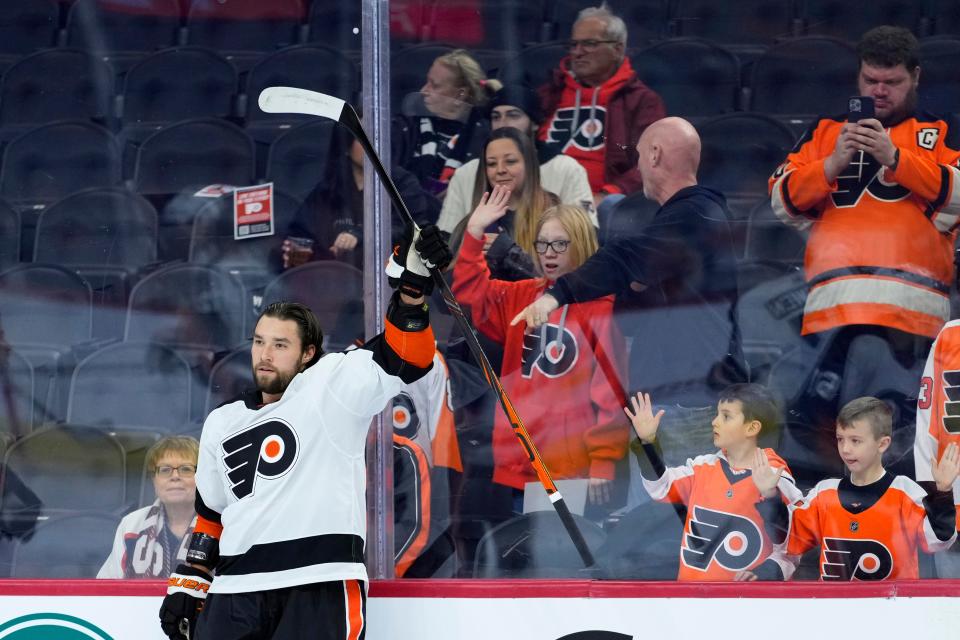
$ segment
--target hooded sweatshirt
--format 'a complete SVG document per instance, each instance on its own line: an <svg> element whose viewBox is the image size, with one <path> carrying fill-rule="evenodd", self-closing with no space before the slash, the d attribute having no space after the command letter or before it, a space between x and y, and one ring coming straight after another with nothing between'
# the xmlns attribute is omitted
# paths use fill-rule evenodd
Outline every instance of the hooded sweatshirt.
<svg viewBox="0 0 960 640"><path fill-rule="evenodd" d="M636 166L637 156L634 148L643 130L652 122L666 115L663 103L659 96L640 81L626 57L611 78L598 87L589 87L580 83L569 68L569 59L565 58L561 63L552 83L541 89L549 115L539 132L539 138L548 145L575 159L587 170L589 182L593 192L628 193L638 190L641 182Z"/></svg>

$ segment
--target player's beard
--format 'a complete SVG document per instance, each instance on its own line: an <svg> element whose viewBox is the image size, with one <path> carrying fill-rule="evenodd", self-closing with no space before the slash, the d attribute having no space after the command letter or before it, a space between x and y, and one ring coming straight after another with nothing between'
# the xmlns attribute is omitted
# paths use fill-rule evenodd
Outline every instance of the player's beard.
<svg viewBox="0 0 960 640"><path fill-rule="evenodd" d="M268 378L257 374L257 367L253 366L253 377L258 390L263 393L274 395L282 394L286 389L298 371L289 372L285 372L275 369L272 376Z"/></svg>

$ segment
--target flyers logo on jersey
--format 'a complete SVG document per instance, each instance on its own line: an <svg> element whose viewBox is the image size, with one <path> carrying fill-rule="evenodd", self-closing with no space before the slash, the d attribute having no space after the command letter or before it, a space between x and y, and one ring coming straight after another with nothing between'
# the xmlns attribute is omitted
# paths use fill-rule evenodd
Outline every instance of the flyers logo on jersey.
<svg viewBox="0 0 960 640"><path fill-rule="evenodd" d="M746 570L759 560L763 545L762 535L756 524L748 518L737 515L694 506L693 515L689 522L689 532L684 535L681 557L685 565L706 572L713 561L725 569L733 571Z"/></svg>
<svg viewBox="0 0 960 640"><path fill-rule="evenodd" d="M578 346L575 337L568 329L564 328L561 336L557 325L547 324L542 326L540 330L524 334L521 359L521 373L524 378L531 378L534 368L538 369L547 377L556 378L564 375L571 370L578 358ZM541 336L541 331L545 332L545 340Z"/></svg>
<svg viewBox="0 0 960 640"><path fill-rule="evenodd" d="M943 376L943 389L945 397L943 409L942 422L945 432L952 434L960 434L960 371L944 371Z"/></svg>
<svg viewBox="0 0 960 640"><path fill-rule="evenodd" d="M557 110L549 128L545 141L547 144L562 145L561 151L566 152L572 147L587 151L601 150L605 143L605 121L606 111L604 107L598 106L594 108L562 108Z"/></svg>
<svg viewBox="0 0 960 640"><path fill-rule="evenodd" d="M888 548L878 541L867 539L842 539L825 537L823 547L823 560L821 566L821 577L824 581L883 580L889 576L893 567L893 558Z"/></svg>
<svg viewBox="0 0 960 640"><path fill-rule="evenodd" d="M420 421L413 400L406 392L402 392L393 398L393 409L392 413L394 430L396 434L412 439L419 433Z"/></svg>
<svg viewBox="0 0 960 640"><path fill-rule="evenodd" d="M297 435L290 425L275 417L267 421L253 426L222 441L223 459L231 485L231 491L239 500L252 495L258 478L271 479L280 477L289 471L295 463L298 455L299 447Z"/></svg>
<svg viewBox="0 0 960 640"><path fill-rule="evenodd" d="M910 195L910 191L897 183L890 183L883 181L882 165L868 153L859 150L854 156L851 162L837 179L838 189L832 193L831 197L836 207L840 208L856 206L865 191L878 200L890 202L902 200Z"/></svg>

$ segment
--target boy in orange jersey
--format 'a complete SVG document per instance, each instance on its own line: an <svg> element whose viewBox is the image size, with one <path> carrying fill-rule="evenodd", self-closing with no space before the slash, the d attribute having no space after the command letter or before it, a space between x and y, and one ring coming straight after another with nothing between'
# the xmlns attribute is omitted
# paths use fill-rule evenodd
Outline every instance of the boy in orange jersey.
<svg viewBox="0 0 960 640"><path fill-rule="evenodd" d="M639 438L630 445L638 459L645 489L655 500L682 504L687 507L680 557L678 580L701 581L760 580L784 580L792 575L796 565L785 555L784 546L787 528L786 505L801 498L785 462L771 449L761 450L757 444L761 430L772 429L779 423L777 406L767 388L754 384L735 384L721 392L714 421L714 444L721 450L692 459L682 466L665 468L655 436L664 410L654 414L649 394L638 393L631 400L633 410L624 408ZM751 477L761 459L768 469L771 461L776 468L773 490L769 498L762 497Z"/></svg>
<svg viewBox="0 0 960 640"><path fill-rule="evenodd" d="M826 581L918 579L918 548L930 553L948 548L956 539L955 510L950 490L960 471L960 448L954 442L947 446L939 462L931 461L931 473L936 485L928 493L906 476L889 474L883 467L882 456L891 443L892 411L883 401L872 397L861 397L848 402L838 414L836 431L838 450L849 472L849 478L821 480L803 500L793 505L787 547L788 553L799 555L816 546L820 546L820 577Z"/></svg>

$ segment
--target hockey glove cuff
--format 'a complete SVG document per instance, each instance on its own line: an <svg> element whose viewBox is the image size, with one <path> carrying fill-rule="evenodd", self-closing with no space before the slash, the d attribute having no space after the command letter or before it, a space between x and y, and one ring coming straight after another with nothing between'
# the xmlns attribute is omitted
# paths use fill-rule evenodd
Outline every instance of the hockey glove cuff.
<svg viewBox="0 0 960 640"><path fill-rule="evenodd" d="M160 608L159 616L163 632L172 640L186 640L191 637L196 624L196 620L205 603L205 599L213 578L210 574L200 569L181 563L169 577L167 593Z"/></svg>
<svg viewBox="0 0 960 640"><path fill-rule="evenodd" d="M390 285L413 298L431 294L434 284L430 272L432 268L443 269L451 262L452 255L438 228L434 225L427 225L414 234L411 226L407 227L404 237L394 250L388 262L386 271Z"/></svg>

